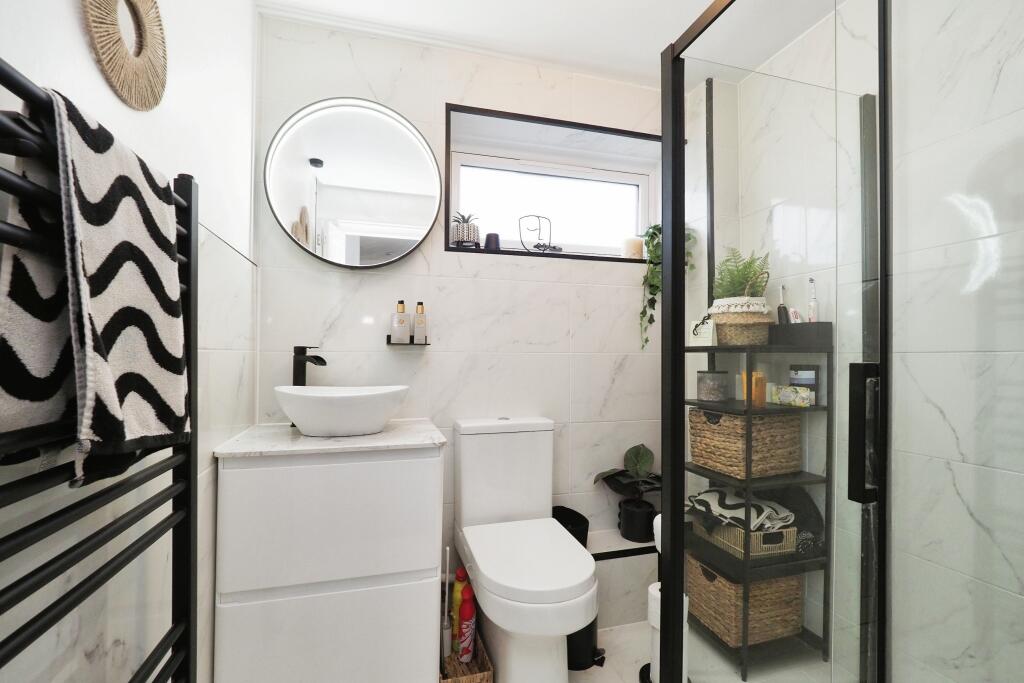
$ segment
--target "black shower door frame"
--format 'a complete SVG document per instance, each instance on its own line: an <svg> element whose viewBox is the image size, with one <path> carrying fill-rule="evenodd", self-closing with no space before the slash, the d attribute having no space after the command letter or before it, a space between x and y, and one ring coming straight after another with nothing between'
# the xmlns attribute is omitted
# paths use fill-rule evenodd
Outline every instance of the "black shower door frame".
<svg viewBox="0 0 1024 683"><path fill-rule="evenodd" d="M660 679L666 683L680 683L683 669L684 622L684 570L685 434L684 423L685 353L680 352L687 340L684 277L686 273L684 127L684 52L738 0L714 0L691 26L661 52L663 263L662 439L663 459L661 586L661 628ZM865 555L874 552L878 579L873 601L864 592L862 614L875 614L875 619L862 619L861 679L867 681L891 681L888 659L889 587L890 523L887 515L889 466L886 456L890 440L892 306L891 293L892 176L891 167L891 21L890 0L878 0L879 55L877 120L878 226L877 261L865 269L865 280L869 279L868 268L874 269L877 288L878 329L876 339L877 362L859 364L862 375L877 381L875 444L882 466L876 475L876 487L866 493L862 485L859 495L851 490L850 499L874 505L877 516L877 538Z"/></svg>

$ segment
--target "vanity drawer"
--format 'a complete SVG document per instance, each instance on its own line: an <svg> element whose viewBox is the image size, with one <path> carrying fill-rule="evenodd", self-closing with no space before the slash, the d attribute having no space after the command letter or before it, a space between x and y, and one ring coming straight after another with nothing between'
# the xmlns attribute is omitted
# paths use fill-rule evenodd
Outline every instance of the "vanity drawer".
<svg viewBox="0 0 1024 683"><path fill-rule="evenodd" d="M437 568L440 564L442 498L442 461L439 448L355 454L221 460L218 482L217 593L222 594L377 576Z"/></svg>
<svg viewBox="0 0 1024 683"><path fill-rule="evenodd" d="M324 593L249 603L218 604L216 608L215 680L219 683L281 683L289 680L310 683L437 683L440 598L440 579L436 577L403 584Z"/></svg>

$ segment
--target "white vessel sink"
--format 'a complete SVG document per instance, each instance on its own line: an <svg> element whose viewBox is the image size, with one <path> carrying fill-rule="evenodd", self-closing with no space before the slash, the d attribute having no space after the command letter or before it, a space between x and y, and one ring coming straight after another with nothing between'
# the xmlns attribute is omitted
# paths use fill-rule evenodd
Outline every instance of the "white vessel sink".
<svg viewBox="0 0 1024 683"><path fill-rule="evenodd" d="M287 416L304 435L325 437L365 435L381 432L388 421L395 416L408 390L408 386L391 386L347 387L315 386L275 386L275 393L279 404Z"/></svg>

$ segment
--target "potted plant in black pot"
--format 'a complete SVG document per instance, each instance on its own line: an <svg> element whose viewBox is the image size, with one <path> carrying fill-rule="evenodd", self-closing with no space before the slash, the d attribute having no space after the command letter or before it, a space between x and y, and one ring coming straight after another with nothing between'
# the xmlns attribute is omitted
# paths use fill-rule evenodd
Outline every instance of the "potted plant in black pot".
<svg viewBox="0 0 1024 683"><path fill-rule="evenodd" d="M653 540L653 521L656 514L656 507L644 498L645 494L662 490L662 476L651 471L654 461L654 453L643 443L631 447L624 454L623 468L614 468L595 474L594 483L602 481L614 492L625 497L619 503L619 520L618 527L623 538L636 542L649 542Z"/></svg>

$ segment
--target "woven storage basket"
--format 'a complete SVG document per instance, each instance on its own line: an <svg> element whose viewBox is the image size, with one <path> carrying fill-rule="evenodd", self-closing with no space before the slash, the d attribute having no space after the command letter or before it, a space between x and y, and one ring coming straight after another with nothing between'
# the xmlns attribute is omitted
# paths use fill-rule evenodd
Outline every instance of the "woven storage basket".
<svg viewBox="0 0 1024 683"><path fill-rule="evenodd" d="M729 581L687 553L686 562L686 591L689 596L689 612L732 648L742 646L743 586ZM751 582L748 643L752 645L798 634L802 627L802 598L803 576L796 575Z"/></svg>
<svg viewBox="0 0 1024 683"><path fill-rule="evenodd" d="M493 667L478 632L475 639L475 652L473 660L468 663L461 663L456 654L450 654L444 658L444 664L448 677L439 676L440 683L494 683Z"/></svg>
<svg viewBox="0 0 1024 683"><path fill-rule="evenodd" d="M754 297L750 295L751 289L757 287L762 293L767 286L769 273L765 272L747 284L744 296L720 299L716 299L709 310L714 321L718 344L724 346L768 345L769 341L769 327L772 320L771 312L764 297Z"/></svg>
<svg viewBox="0 0 1024 683"><path fill-rule="evenodd" d="M770 323L771 319L770 315L755 313L723 313L713 315L718 344L722 346L744 346L767 345L769 340Z"/></svg>
<svg viewBox="0 0 1024 683"><path fill-rule="evenodd" d="M689 430L692 461L696 464L721 473L741 479L745 479L746 417L739 415L730 415L694 409L689 410ZM800 471L802 466L801 419L799 415L782 415L762 416L752 416L752 455L751 476L756 478Z"/></svg>
<svg viewBox="0 0 1024 683"><path fill-rule="evenodd" d="M750 555L752 559L776 557L796 552L797 530L794 526L777 531L771 532L758 531L752 533L750 544ZM744 542L745 530L735 526L723 525L717 527L709 534L701 524L693 524L693 530L695 535L725 550L735 556L742 559L744 552Z"/></svg>

